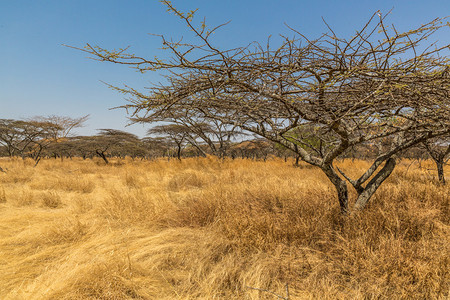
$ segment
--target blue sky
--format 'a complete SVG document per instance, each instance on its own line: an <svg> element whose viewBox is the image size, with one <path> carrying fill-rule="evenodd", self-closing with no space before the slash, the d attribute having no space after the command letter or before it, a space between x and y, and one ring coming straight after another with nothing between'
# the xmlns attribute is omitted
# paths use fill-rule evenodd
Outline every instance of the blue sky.
<svg viewBox="0 0 450 300"><path fill-rule="evenodd" d="M100 128L111 128L125 130L143 136L146 130L142 125L125 126L128 122L126 112L122 110L110 110L110 108L126 104L123 96L107 88L101 81L117 85L127 84L140 89L162 79L156 74L140 74L123 66L103 63L88 59L84 53L62 46L64 44L81 47L88 43L109 48L131 47L131 52L145 56L164 55L160 48L160 39L148 34L163 34L170 38L189 37L189 32L178 18L167 13L165 7L156 0L0 0L0 118L25 118L40 115L56 115L76 117L91 114L86 127L78 130L78 134L90 135ZM376 10L386 12L393 9L388 22L394 24L398 30L403 31L414 28L437 17L450 16L450 0L430 0L426 1L412 0L393 1L375 0L316 0L304 1L282 0L275 1L261 0L194 0L190 1L172 0L173 5L184 11L198 8L197 18L206 17L207 24L214 26L231 20L230 24L219 31L214 38L215 43L224 47L243 46L252 41L265 41L269 35L290 34L284 23L313 38L326 31L322 17L334 28L338 35L350 36L363 25ZM446 29L447 35L437 36L442 41L449 42L450 34Z"/></svg>

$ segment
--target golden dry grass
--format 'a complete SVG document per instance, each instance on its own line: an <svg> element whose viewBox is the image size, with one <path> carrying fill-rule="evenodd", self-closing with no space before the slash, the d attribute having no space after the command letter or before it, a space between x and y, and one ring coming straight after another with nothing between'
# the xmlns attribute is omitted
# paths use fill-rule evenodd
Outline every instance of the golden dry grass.
<svg viewBox="0 0 450 300"><path fill-rule="evenodd" d="M148 162L124 160L105 165L98 161L68 160L44 160L35 169L32 162L18 159L0 161L7 174L0 173L0 299L277 299L273 294L251 288L263 289L285 296L285 285L289 286L291 299L446 299L449 295L449 210L450 188L433 184L433 173L408 162L401 163L394 173L378 191L365 211L345 217L339 215L333 188L321 172L306 165L297 168L280 160L258 162L246 160L220 161L212 158L168 162L164 160ZM362 161L343 161L339 166L355 176L368 164ZM431 162L425 162L423 166L433 168Z"/></svg>

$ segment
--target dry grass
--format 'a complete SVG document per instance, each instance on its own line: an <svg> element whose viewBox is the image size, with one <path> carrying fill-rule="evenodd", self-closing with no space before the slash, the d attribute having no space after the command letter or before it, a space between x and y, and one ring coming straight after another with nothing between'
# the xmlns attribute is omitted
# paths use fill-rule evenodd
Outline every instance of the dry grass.
<svg viewBox="0 0 450 300"><path fill-rule="evenodd" d="M27 160L1 160L0 164L8 173L0 173L0 299L277 299L273 294L249 288L266 289L283 296L288 283L291 299L449 299L449 285L450 187L434 184L431 161L422 163L422 168L408 162L401 163L394 173L375 195L366 211L346 217L339 216L333 188L320 171L305 165L298 168L278 160L259 162L246 160L220 161L212 158L168 162L163 160L148 162L124 160L105 165L99 161L67 160L43 160L36 169ZM340 166L355 177L368 163L345 161Z"/></svg>

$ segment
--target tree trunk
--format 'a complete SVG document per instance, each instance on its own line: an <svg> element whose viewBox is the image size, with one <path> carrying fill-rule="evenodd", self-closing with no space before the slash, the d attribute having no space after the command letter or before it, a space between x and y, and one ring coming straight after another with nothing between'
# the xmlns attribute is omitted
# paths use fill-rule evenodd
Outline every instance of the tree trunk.
<svg viewBox="0 0 450 300"><path fill-rule="evenodd" d="M32 158L35 160L35 164L34 167L36 167L40 161L41 159L41 154L43 149L42 145L38 144L39 149L38 150L33 156L32 154Z"/></svg>
<svg viewBox="0 0 450 300"><path fill-rule="evenodd" d="M367 185L367 186L358 192L359 194L354 207L358 210L362 210L379 187L390 175L396 166L396 162L394 158L389 158L383 167Z"/></svg>
<svg viewBox="0 0 450 300"><path fill-rule="evenodd" d="M333 184L334 185L337 192L340 209L342 214L346 214L348 211L348 191L346 182L337 174L332 165L328 165L321 167L321 168L326 175Z"/></svg>
<svg viewBox="0 0 450 300"><path fill-rule="evenodd" d="M181 146L179 145L178 144L177 155L178 160L182 161L181 160Z"/></svg>
<svg viewBox="0 0 450 300"><path fill-rule="evenodd" d="M444 171L444 160L442 159L437 159L439 160L434 160L436 164L438 173L439 184L440 182L443 186L444 185L446 184L445 180Z"/></svg>
<svg viewBox="0 0 450 300"><path fill-rule="evenodd" d="M105 153L102 151L96 150L96 152L105 162L107 164L109 163L108 159L106 157Z"/></svg>
<svg viewBox="0 0 450 300"><path fill-rule="evenodd" d="M35 161L34 167L36 167L40 161L41 159L40 155L39 157L36 158Z"/></svg>

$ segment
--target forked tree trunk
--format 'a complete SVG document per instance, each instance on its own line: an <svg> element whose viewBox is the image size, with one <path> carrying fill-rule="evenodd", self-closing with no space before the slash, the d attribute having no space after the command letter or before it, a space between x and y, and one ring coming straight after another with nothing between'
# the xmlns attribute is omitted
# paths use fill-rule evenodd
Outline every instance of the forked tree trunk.
<svg viewBox="0 0 450 300"><path fill-rule="evenodd" d="M445 162L445 158L449 153L450 155L450 145L445 149L441 149L445 151L442 151L438 149L433 149L428 143L424 143L426 149L429 154L435 163L436 163L438 175L438 179L440 184L444 185L446 184L445 180L444 169Z"/></svg>
<svg viewBox="0 0 450 300"><path fill-rule="evenodd" d="M34 167L36 167L39 163L42 157L41 158L42 149L43 151L43 146L39 144L38 145L39 149L33 156L32 154L32 158L35 160L35 164Z"/></svg>
<svg viewBox="0 0 450 300"><path fill-rule="evenodd" d="M394 158L389 158L383 167L365 187L357 190L359 194L355 204L355 209L360 210L364 208L370 199L379 187L390 175L396 166L396 162Z"/></svg>
<svg viewBox="0 0 450 300"><path fill-rule="evenodd" d="M344 180L337 174L332 165L328 165L321 167L322 170L326 175L335 187L335 188L337 192L340 209L342 214L346 214L348 211L348 191L346 181Z"/></svg>
<svg viewBox="0 0 450 300"><path fill-rule="evenodd" d="M96 153L104 160L107 165L109 162L104 152L102 151L96 150Z"/></svg>

